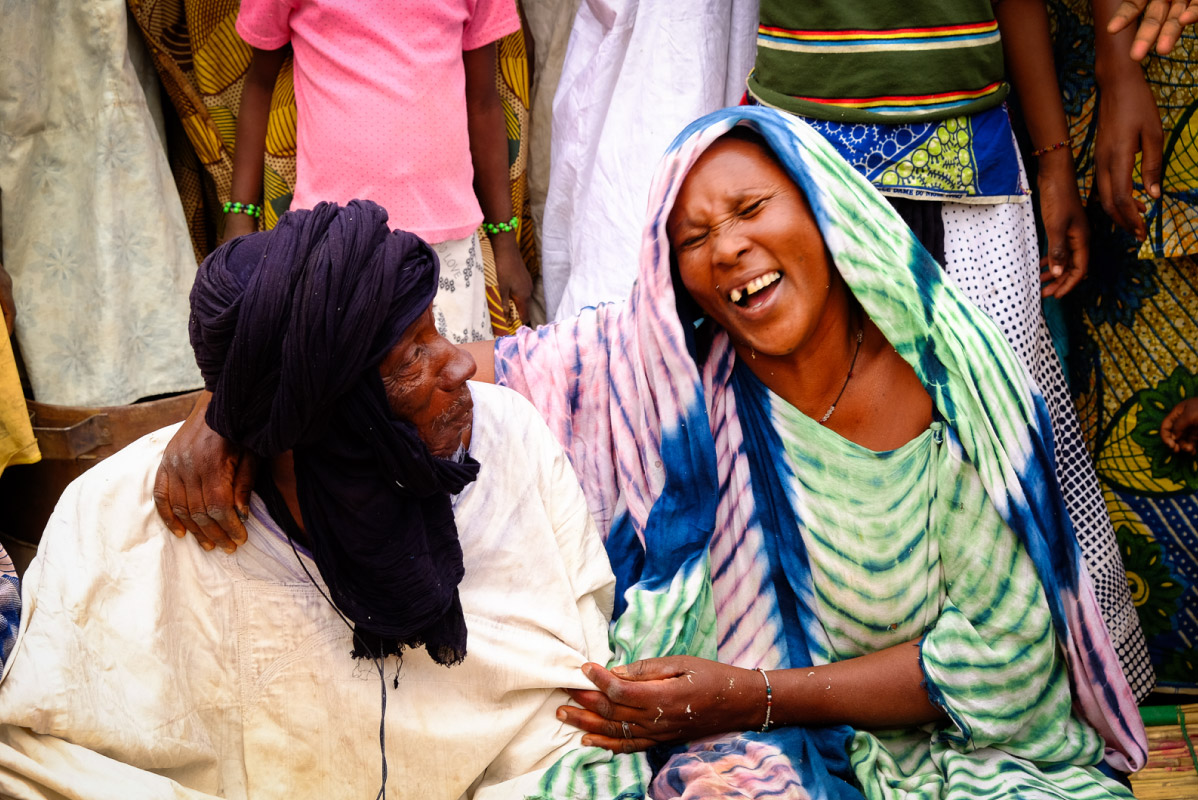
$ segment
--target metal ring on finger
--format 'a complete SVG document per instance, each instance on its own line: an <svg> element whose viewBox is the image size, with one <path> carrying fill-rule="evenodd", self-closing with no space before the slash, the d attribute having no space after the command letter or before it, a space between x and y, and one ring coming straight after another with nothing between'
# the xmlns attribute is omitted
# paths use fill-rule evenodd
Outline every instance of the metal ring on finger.
<svg viewBox="0 0 1198 800"><path fill-rule="evenodd" d="M621 722L623 737L626 739L631 739L632 737L629 724L626 720Z"/></svg>

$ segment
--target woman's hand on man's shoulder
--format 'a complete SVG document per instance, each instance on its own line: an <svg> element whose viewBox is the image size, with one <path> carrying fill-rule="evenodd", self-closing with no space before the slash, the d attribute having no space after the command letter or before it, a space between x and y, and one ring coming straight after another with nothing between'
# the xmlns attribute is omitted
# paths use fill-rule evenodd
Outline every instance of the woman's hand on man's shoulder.
<svg viewBox="0 0 1198 800"><path fill-rule="evenodd" d="M204 417L211 395L204 393L189 416L168 444L156 476L153 495L157 511L169 529L180 538L191 532L206 551L219 547L230 553L245 542L247 535L243 520L248 518L250 493L252 489L256 459L209 428Z"/></svg>

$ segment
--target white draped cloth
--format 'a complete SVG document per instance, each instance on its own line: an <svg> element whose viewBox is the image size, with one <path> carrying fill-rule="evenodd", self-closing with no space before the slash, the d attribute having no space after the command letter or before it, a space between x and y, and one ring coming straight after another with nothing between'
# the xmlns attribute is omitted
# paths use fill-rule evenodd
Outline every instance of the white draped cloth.
<svg viewBox="0 0 1198 800"><path fill-rule="evenodd" d="M151 497L152 479L173 427L145 437L91 470L67 489L47 528L37 557L24 578L21 630L0 689L0 795L22 798L304 798L375 797L381 784L380 709L383 683L371 662L352 659L350 631L320 593L325 588L310 558L297 554L254 497L248 543L232 554L203 552L194 541L173 538L156 516ZM397 797L494 800L531 794L544 770L577 744L582 733L556 720L555 709L569 699L559 687L590 687L579 668L584 661L607 662L607 626L615 580L573 471L543 422L525 399L506 389L471 384L476 407L471 452L483 464L478 478L455 499L454 509L465 558L461 597L469 633L465 662L449 669L435 664L421 648L385 662L387 795Z"/></svg>
<svg viewBox="0 0 1198 800"><path fill-rule="evenodd" d="M138 76L132 56L142 52L136 27L129 28L125 0L0 0L0 193L3 197L3 264L11 276L18 315L15 332L36 400L50 404L94 406L122 405L144 397L199 388L202 384L187 338L188 296L197 265L179 197L152 113Z"/></svg>
<svg viewBox="0 0 1198 800"><path fill-rule="evenodd" d="M580 0L553 102L550 175L542 222L542 267L547 314L552 321L573 317L582 307L627 299L635 277L651 178L668 145L685 126L706 113L740 102L755 55L758 0Z"/></svg>

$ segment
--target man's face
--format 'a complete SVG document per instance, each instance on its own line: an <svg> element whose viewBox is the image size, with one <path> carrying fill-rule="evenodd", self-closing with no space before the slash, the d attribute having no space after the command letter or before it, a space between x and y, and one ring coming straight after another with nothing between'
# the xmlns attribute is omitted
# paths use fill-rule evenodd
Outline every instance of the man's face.
<svg viewBox="0 0 1198 800"><path fill-rule="evenodd" d="M472 357L452 344L436 331L431 306L410 325L378 367L391 411L396 417L414 423L420 437L433 455L443 458L452 456L462 444L468 446L472 422L472 399L466 383L475 373L476 365Z"/></svg>

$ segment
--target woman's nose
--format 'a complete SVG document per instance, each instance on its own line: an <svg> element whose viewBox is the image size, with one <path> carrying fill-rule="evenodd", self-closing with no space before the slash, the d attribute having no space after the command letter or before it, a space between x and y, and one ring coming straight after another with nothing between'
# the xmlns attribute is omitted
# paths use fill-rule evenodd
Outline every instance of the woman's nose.
<svg viewBox="0 0 1198 800"><path fill-rule="evenodd" d="M726 229L713 233L712 256L715 263L721 266L731 266L737 264L750 247L749 239L733 224Z"/></svg>

